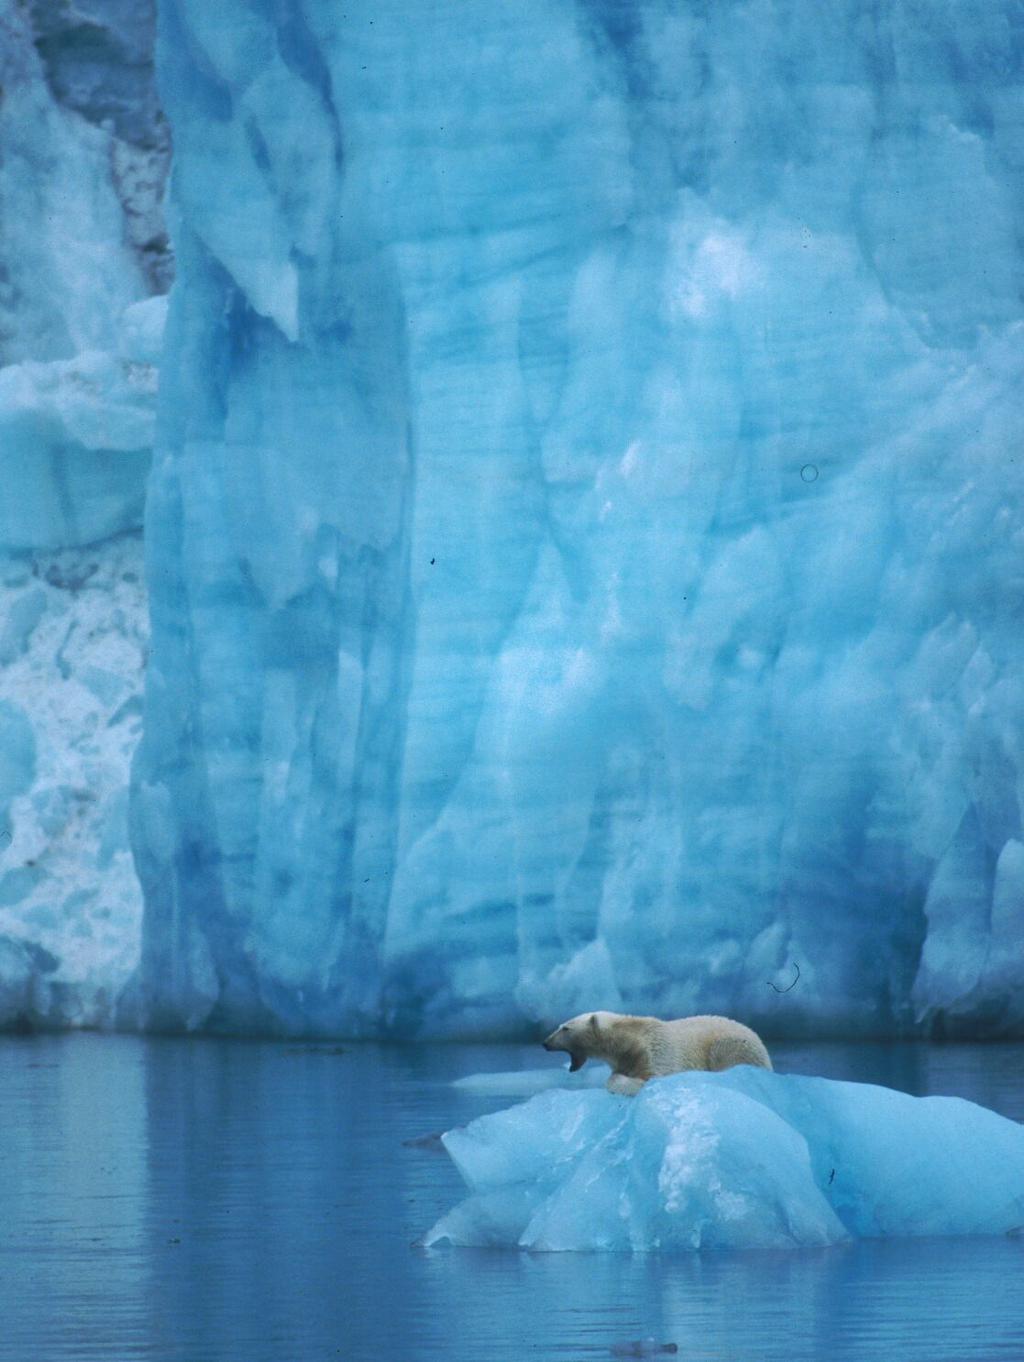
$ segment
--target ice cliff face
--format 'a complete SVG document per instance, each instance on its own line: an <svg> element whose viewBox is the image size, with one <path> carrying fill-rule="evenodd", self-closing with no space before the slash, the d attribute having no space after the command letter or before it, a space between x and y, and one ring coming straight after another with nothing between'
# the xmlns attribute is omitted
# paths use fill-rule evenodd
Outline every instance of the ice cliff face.
<svg viewBox="0 0 1024 1362"><path fill-rule="evenodd" d="M1024 1027L1024 771L1021 490L1023 14L1015 0L939 3L790 0L539 0L349 1L165 0L161 21L162 86L175 138L179 268L162 383L162 434L146 519L154 647L133 800L135 849L147 897L140 1016L156 1024L468 1035L597 1006L669 1013L723 1009L772 1031L1007 1031Z"/></svg>
<svg viewBox="0 0 1024 1362"><path fill-rule="evenodd" d="M0 505L0 1025L110 1024L116 1020L117 998L138 962L142 898L126 836L128 767L141 725L141 683L147 629L140 529L153 434L160 339L171 261L160 208L169 141L156 101L152 62L153 6L131 0L47 0L29 4L0 0L0 435L5 480Z"/></svg>

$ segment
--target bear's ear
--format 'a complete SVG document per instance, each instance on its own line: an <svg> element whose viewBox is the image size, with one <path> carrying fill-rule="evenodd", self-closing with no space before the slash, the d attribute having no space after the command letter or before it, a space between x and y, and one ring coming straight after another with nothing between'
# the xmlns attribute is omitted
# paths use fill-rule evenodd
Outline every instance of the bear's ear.
<svg viewBox="0 0 1024 1362"><path fill-rule="evenodd" d="M597 1014L592 1014L589 1022L590 1028L594 1031L599 1031L599 1024Z"/></svg>

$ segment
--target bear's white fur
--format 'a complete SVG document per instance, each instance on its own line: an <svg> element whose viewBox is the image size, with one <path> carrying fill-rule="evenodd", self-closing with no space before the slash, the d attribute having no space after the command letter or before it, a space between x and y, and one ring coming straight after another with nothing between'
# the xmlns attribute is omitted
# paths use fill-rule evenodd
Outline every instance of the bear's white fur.
<svg viewBox="0 0 1024 1362"><path fill-rule="evenodd" d="M719 1071L742 1063L772 1069L770 1057L758 1034L743 1024L722 1016L695 1016L672 1021L601 1011L581 1014L560 1025L542 1044L550 1051L566 1051L570 1056L570 1071L576 1071L591 1057L609 1063L613 1072L606 1085L610 1091L633 1095L647 1079L690 1069Z"/></svg>

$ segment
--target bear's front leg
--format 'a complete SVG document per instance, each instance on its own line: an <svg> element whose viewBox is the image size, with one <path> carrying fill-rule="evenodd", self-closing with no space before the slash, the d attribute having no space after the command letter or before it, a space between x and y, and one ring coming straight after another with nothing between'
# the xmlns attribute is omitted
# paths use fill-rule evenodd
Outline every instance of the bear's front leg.
<svg viewBox="0 0 1024 1362"><path fill-rule="evenodd" d="M633 1096L640 1090L644 1083L643 1079L628 1076L622 1073L614 1072L605 1084L607 1091L621 1095Z"/></svg>

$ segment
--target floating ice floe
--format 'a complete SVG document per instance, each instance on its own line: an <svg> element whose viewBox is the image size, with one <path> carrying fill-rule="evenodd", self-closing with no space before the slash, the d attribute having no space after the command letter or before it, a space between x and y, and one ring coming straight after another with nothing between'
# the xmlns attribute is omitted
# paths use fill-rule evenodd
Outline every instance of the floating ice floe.
<svg viewBox="0 0 1024 1362"><path fill-rule="evenodd" d="M571 1073L564 1067L489 1073L470 1074L454 1080L452 1086L462 1091L491 1096L526 1097L556 1089L572 1091L603 1088L610 1074L608 1066L599 1063L590 1065L576 1073Z"/></svg>
<svg viewBox="0 0 1024 1362"><path fill-rule="evenodd" d="M1002 1234L1024 1227L1024 1127L974 1103L954 1097L914 1097L878 1086L772 1073L744 1067L717 1074L690 1072L652 1081L633 1099L600 1091L547 1091L516 1107L487 1116L446 1134L443 1143L470 1189L470 1196L441 1219L426 1236L425 1244L504 1245L540 1250L676 1250L821 1246L861 1237Z"/></svg>

